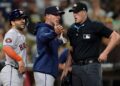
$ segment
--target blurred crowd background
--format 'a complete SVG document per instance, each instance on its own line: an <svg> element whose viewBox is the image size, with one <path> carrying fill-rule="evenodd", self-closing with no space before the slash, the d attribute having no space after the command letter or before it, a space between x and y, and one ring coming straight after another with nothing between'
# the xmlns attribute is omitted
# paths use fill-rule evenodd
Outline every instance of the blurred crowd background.
<svg viewBox="0 0 120 86"><path fill-rule="evenodd" d="M2 41L5 33L10 29L9 19L8 18L8 13L12 11L12 10L17 8L20 9L24 10L29 18L28 20L29 22L25 32L27 39L28 53L29 57L28 59L28 63L33 63L35 59L36 51L36 45L35 41L36 39L34 34L35 28L35 24L38 22L43 22L44 20L44 9L49 6L56 5L60 7L61 9L61 10L65 11L65 15L61 16L62 18L60 22L64 27L66 31L69 27L74 21L74 19L72 13L69 13L68 11L74 3L81 1L84 3L86 3L88 7L88 16L93 20L99 21L103 23L108 27L111 29L116 30L119 34L120 30L120 0L0 0L0 50L2 46ZM109 62L113 64L118 63L120 63L120 47L119 45L110 53L108 61ZM0 57L4 57L1 50L0 51ZM107 43L108 39L104 39L104 42ZM104 44L101 48L101 49L104 48ZM65 46L69 46L69 43L68 45ZM62 47L63 49L63 46Z"/></svg>
<svg viewBox="0 0 120 86"><path fill-rule="evenodd" d="M43 22L44 20L44 9L49 6L56 5L60 7L61 9L65 11L65 15L62 16L61 23L65 28L67 30L72 23L74 22L74 19L71 12L70 14L68 11L74 3L81 1L84 3L86 3L88 7L88 13L89 17L93 20L96 20L104 23L106 26L119 32L120 30L120 0L0 0L0 41L2 41L2 37L4 37L4 33L9 30L10 27L8 13L12 11L12 10L17 8L20 9L24 10L29 18L29 19L28 27L26 27L26 33L28 48L28 52L30 59L29 57L29 62L33 62L36 53L35 34L34 36L35 24L38 22ZM114 54L114 57L115 61L120 61L120 55L116 56L116 54Z"/></svg>

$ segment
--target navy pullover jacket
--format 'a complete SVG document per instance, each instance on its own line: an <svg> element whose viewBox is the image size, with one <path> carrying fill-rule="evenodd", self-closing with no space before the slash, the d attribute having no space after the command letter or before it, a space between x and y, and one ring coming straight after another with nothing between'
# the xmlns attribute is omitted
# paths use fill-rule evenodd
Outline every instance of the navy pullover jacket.
<svg viewBox="0 0 120 86"><path fill-rule="evenodd" d="M54 27L51 26L45 23L38 23L36 27L37 31L36 37L37 47L37 51L38 55L36 60L35 61L33 68L34 73L35 72L39 72L52 75L53 77L54 75L55 79L58 73L58 49L60 44L62 44L62 41L57 38L57 35L54 31Z"/></svg>

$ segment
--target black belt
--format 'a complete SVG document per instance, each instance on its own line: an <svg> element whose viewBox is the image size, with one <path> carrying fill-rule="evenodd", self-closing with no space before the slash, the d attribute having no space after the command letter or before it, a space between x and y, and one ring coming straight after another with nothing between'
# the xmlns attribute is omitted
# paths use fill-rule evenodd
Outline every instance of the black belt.
<svg viewBox="0 0 120 86"><path fill-rule="evenodd" d="M4 65L9 65L15 69L18 70L18 67L8 64L6 64Z"/></svg>
<svg viewBox="0 0 120 86"><path fill-rule="evenodd" d="M9 65L15 69L18 70L19 68L15 66L9 64L5 64L5 65ZM26 72L21 73L24 74Z"/></svg>
<svg viewBox="0 0 120 86"><path fill-rule="evenodd" d="M96 59L88 59L86 60L81 60L73 63L73 65L85 65L93 63L98 63L100 62Z"/></svg>

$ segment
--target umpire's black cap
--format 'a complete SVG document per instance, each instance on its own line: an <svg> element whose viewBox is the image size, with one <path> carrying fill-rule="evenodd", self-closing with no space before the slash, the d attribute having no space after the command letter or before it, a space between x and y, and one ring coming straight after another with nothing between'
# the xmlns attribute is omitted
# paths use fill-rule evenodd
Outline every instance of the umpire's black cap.
<svg viewBox="0 0 120 86"><path fill-rule="evenodd" d="M66 12L59 10L61 9L57 6L52 6L45 9L45 16L47 14L58 15L62 15Z"/></svg>
<svg viewBox="0 0 120 86"><path fill-rule="evenodd" d="M72 12L77 13L84 10L85 11L87 11L88 10L86 4L79 2L75 4L74 4L72 8L72 9L69 10L69 12Z"/></svg>
<svg viewBox="0 0 120 86"><path fill-rule="evenodd" d="M9 19L10 21L14 21L15 19L24 18L24 19L28 18L26 14L24 13L25 12L19 9L16 9L12 11L9 15Z"/></svg>

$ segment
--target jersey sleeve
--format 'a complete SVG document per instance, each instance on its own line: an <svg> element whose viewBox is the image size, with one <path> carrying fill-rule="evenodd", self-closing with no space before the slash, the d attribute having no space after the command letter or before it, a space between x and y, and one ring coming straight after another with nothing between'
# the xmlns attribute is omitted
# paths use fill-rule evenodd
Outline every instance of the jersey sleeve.
<svg viewBox="0 0 120 86"><path fill-rule="evenodd" d="M10 46L14 48L16 46L16 42L17 36L13 33L7 33L4 38L3 42L3 46L4 45Z"/></svg>
<svg viewBox="0 0 120 86"><path fill-rule="evenodd" d="M71 41L72 35L73 35L72 30L73 26L71 26L67 31L67 36L70 42L71 47L73 45Z"/></svg>
<svg viewBox="0 0 120 86"><path fill-rule="evenodd" d="M114 30L112 30L104 25L105 24L99 23L97 23L96 26L96 28L100 29L98 31L98 33L100 36L109 38L111 34L113 31Z"/></svg>

